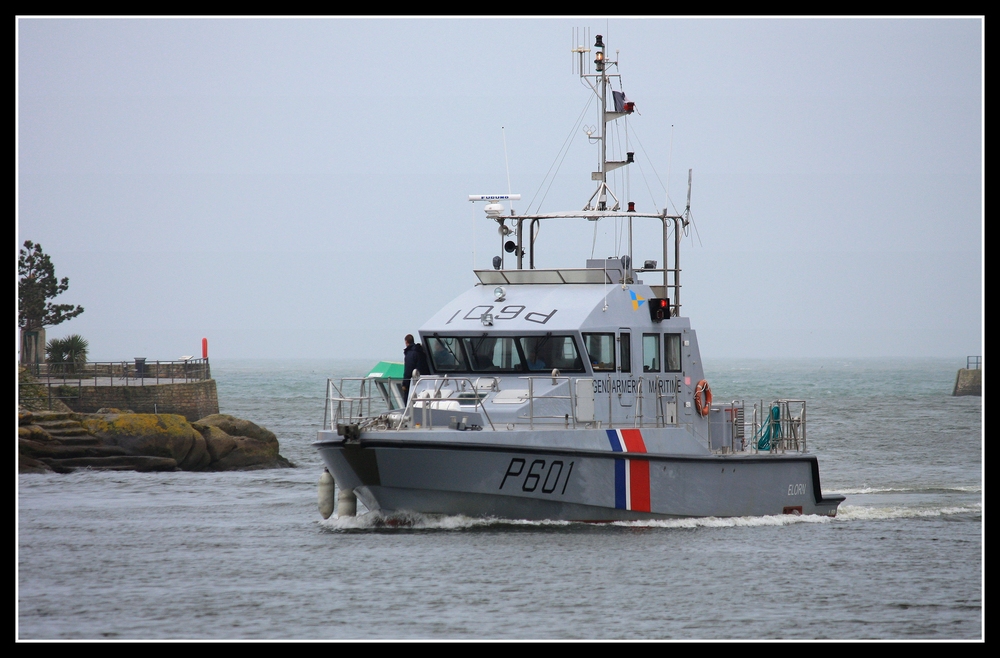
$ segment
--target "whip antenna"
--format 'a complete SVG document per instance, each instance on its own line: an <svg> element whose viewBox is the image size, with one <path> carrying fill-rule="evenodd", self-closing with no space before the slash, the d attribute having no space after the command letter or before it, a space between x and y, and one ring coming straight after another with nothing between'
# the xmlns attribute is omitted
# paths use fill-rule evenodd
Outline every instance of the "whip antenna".
<svg viewBox="0 0 1000 658"><path fill-rule="evenodd" d="M503 126L501 126L502 136L504 148L505 160L505 164L508 186L508 196L512 196L511 193L511 187L509 171L509 165L505 135L505 130ZM511 207L510 209L511 215L514 215L513 202L511 202Z"/></svg>
<svg viewBox="0 0 1000 658"><path fill-rule="evenodd" d="M692 183L692 169L689 169L688 181L687 198L685 213L685 225L690 222L691 193Z"/></svg>
<svg viewBox="0 0 1000 658"><path fill-rule="evenodd" d="M670 209L669 187L672 161L672 152L674 133L674 126L672 123L671 128L671 134L668 155L668 167L665 190L666 198L664 209Z"/></svg>

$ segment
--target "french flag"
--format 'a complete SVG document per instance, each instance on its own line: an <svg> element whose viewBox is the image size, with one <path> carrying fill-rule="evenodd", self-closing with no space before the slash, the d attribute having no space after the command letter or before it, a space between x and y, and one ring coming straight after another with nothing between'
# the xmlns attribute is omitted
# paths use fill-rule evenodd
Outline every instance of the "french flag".
<svg viewBox="0 0 1000 658"><path fill-rule="evenodd" d="M625 459L615 459L615 508L621 509L646 512L650 512L650 473L648 460ZM626 429L614 430L606 430L613 452L627 453L647 453L640 429Z"/></svg>

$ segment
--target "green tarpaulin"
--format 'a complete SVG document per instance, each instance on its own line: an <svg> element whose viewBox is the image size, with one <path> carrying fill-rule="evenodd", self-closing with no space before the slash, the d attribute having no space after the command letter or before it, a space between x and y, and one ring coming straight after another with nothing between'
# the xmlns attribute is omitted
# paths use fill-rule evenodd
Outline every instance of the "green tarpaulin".
<svg viewBox="0 0 1000 658"><path fill-rule="evenodd" d="M366 378L373 378L381 380L390 380L388 379L400 380L404 379L403 374L404 364L399 362L380 361L368 374Z"/></svg>

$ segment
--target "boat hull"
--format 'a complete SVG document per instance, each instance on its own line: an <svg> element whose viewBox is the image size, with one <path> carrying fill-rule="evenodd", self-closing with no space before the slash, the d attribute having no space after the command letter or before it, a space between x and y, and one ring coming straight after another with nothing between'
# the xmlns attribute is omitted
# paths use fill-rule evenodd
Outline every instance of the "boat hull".
<svg viewBox="0 0 1000 658"><path fill-rule="evenodd" d="M426 439L371 437L348 442L341 439L321 439L316 445L325 463L340 487L352 490L369 509L390 513L406 511L535 520L549 519L598 522L657 518L754 516L795 513L834 516L843 496L822 496L817 459L811 455L727 454L681 455L621 452L540 445L508 445L483 441L476 442L436 441L430 432Z"/></svg>

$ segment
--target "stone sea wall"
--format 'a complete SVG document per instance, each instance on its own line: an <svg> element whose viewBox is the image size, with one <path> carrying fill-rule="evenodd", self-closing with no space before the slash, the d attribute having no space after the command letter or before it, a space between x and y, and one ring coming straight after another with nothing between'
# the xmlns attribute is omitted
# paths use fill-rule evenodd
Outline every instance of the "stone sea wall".
<svg viewBox="0 0 1000 658"><path fill-rule="evenodd" d="M160 384L141 386L66 386L61 389L60 394L64 403L76 413L94 413L103 408L129 409L134 412L146 414L161 413L179 414L189 421L194 421L219 412L218 394L214 378L193 382Z"/></svg>

